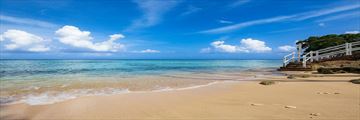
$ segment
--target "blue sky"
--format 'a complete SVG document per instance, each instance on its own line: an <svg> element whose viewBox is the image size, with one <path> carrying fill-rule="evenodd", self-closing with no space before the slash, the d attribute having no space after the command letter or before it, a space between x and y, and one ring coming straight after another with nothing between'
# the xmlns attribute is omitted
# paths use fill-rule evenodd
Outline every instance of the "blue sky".
<svg viewBox="0 0 360 120"><path fill-rule="evenodd" d="M221 1L215 0L126 0L87 1L63 0L56 1L30 0L26 1L18 0L0 0L0 59L7 59L280 59L286 54L294 50L294 44L296 40L303 40L310 36L317 36L329 34L358 33L360 29L360 0L287 0L225 0Z"/></svg>

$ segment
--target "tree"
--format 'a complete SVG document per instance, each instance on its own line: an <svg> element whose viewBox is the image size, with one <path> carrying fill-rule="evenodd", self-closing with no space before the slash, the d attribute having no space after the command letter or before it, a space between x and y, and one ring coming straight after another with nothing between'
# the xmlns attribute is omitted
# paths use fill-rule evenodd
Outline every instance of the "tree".
<svg viewBox="0 0 360 120"><path fill-rule="evenodd" d="M298 41L297 44L299 43L303 43L302 48L305 49L306 49L304 53L306 53L310 51L314 51L325 48L329 47L343 44L356 41L360 41L360 33L356 34L341 34L339 35L335 34L331 34L323 36L317 37L319 36L312 36L307 39Z"/></svg>

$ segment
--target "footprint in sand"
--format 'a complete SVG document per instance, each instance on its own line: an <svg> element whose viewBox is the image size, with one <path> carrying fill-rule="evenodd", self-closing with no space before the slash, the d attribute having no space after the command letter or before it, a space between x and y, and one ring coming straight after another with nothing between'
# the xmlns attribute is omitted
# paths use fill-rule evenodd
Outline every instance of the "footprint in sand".
<svg viewBox="0 0 360 120"><path fill-rule="evenodd" d="M320 116L320 113L310 113L310 118L314 118L315 117Z"/></svg>
<svg viewBox="0 0 360 120"><path fill-rule="evenodd" d="M294 106L291 106L287 105L289 106L285 106L285 108L288 108L291 109L289 108L294 109L298 107Z"/></svg>
<svg viewBox="0 0 360 120"><path fill-rule="evenodd" d="M320 116L320 113L310 113L311 116Z"/></svg>
<svg viewBox="0 0 360 120"><path fill-rule="evenodd" d="M317 92L317 94L332 94L329 92ZM341 94L338 92L333 92L333 94Z"/></svg>
<svg viewBox="0 0 360 120"><path fill-rule="evenodd" d="M252 103L249 105L254 106L262 106L264 104L256 103Z"/></svg>

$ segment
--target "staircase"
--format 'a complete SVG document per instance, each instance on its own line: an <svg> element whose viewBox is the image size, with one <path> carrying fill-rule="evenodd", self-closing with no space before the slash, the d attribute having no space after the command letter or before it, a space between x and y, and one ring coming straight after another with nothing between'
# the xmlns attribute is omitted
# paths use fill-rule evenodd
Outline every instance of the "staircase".
<svg viewBox="0 0 360 120"><path fill-rule="evenodd" d="M283 66L279 69L277 70L284 71L311 71L311 63L326 60L330 60L335 59L340 57L344 57L353 56L353 52L360 52L360 41L356 41L356 42L341 44L343 45L334 46L322 49L315 51L311 51L307 53L303 53L301 56L299 50L298 52L298 56L296 62L295 59L295 52L291 52L293 53L284 56L283 62Z"/></svg>

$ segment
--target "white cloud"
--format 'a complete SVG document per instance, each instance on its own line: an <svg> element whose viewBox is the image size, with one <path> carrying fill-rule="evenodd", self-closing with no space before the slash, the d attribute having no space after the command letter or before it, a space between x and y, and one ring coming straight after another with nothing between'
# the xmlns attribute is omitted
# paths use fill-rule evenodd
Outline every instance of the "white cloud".
<svg viewBox="0 0 360 120"><path fill-rule="evenodd" d="M211 46L215 48L215 50L222 52L233 53L242 51L239 49L241 48L237 46L224 44L226 42L222 41L215 41L211 43Z"/></svg>
<svg viewBox="0 0 360 120"><path fill-rule="evenodd" d="M359 34L360 32L360 31L346 31L345 34Z"/></svg>
<svg viewBox="0 0 360 120"><path fill-rule="evenodd" d="M308 12L306 12L290 15L280 16L262 19L255 20L239 23L232 25L225 26L211 29L205 30L198 32L199 33L221 33L228 32L240 29L251 26L263 24L279 22L288 21L300 21L309 19L317 17L331 14L341 12L355 9L360 8L360 4L355 4L357 5L352 5L336 7L330 9L316 10Z"/></svg>
<svg viewBox="0 0 360 120"><path fill-rule="evenodd" d="M134 1L138 6L143 13L143 15L141 18L134 20L131 26L126 29L126 31L129 31L140 28L149 27L158 24L161 20L163 15L167 12L173 8L177 5L178 1L174 0L134 0Z"/></svg>
<svg viewBox="0 0 360 120"><path fill-rule="evenodd" d="M324 27L325 25L325 23L320 23L318 24L320 27Z"/></svg>
<svg viewBox="0 0 360 120"><path fill-rule="evenodd" d="M140 51L140 53L159 53L161 52L157 50L148 49Z"/></svg>
<svg viewBox="0 0 360 120"><path fill-rule="evenodd" d="M1 41L9 40L11 42L9 43L4 45L6 50L18 50L34 52L42 52L49 51L50 49L50 48L45 46L45 44L46 40L45 40L41 37L35 35L24 31L12 29L8 30L1 35L0 40Z"/></svg>
<svg viewBox="0 0 360 120"><path fill-rule="evenodd" d="M285 46L279 46L278 49L283 52L290 52L296 50L296 47L288 45L283 45Z"/></svg>
<svg viewBox="0 0 360 120"><path fill-rule="evenodd" d="M233 22L232 21L222 20L218 20L219 23L228 24L232 24Z"/></svg>
<svg viewBox="0 0 360 120"><path fill-rule="evenodd" d="M235 45L225 44L225 42L221 40L217 41L215 41L210 44L214 50L215 51L229 53L247 53L252 52L259 53L268 52L272 50L270 47L267 47L264 41L256 40L255 40L251 38L246 38L248 39L243 39L240 41L240 45ZM200 51L200 52L204 53L208 53L209 52L213 49L209 48L205 48Z"/></svg>
<svg viewBox="0 0 360 120"><path fill-rule="evenodd" d="M5 40L2 34L0 34L0 42Z"/></svg>
<svg viewBox="0 0 360 120"><path fill-rule="evenodd" d="M286 20L293 17L294 16L281 16L277 17L264 19L262 19L251 21L249 21L245 22L232 25L221 27L213 29L205 30L206 31L201 31L198 33L220 33L227 32L240 29L245 27L261 24L270 23Z"/></svg>
<svg viewBox="0 0 360 120"><path fill-rule="evenodd" d="M355 17L360 17L360 11L357 11L348 13L344 14L341 14L333 16L327 17L323 19L318 20L315 22L324 22L336 20L343 19L347 19Z"/></svg>
<svg viewBox="0 0 360 120"><path fill-rule="evenodd" d="M250 51L259 52L267 52L272 50L271 48L266 46L264 41L257 40L250 38L246 38L248 39L242 39L241 42L240 42L243 47Z"/></svg>
<svg viewBox="0 0 360 120"><path fill-rule="evenodd" d="M307 12L301 13L296 16L299 16L295 18L295 20L302 21L302 20L306 20L308 19L317 17L326 15L340 12L344 11L351 10L355 9L360 8L360 4L355 4L353 5L341 6L330 8L332 9L326 9L318 10Z"/></svg>
<svg viewBox="0 0 360 120"><path fill-rule="evenodd" d="M90 49L91 50L101 52L116 52L124 48L125 46L122 44L114 42L119 39L124 38L125 36L121 34L118 34L110 35L108 40L102 42L94 43L92 40L94 39L89 35L92 34L88 31L82 31L78 28L74 26L70 26L66 25L56 31L55 33L58 37L59 41L64 44L70 45L74 47Z"/></svg>
<svg viewBox="0 0 360 120"><path fill-rule="evenodd" d="M51 23L43 21L27 18L11 17L13 16L0 15L0 21L3 21L17 24L28 25L41 27L48 28L53 28L57 26L56 24Z"/></svg>

